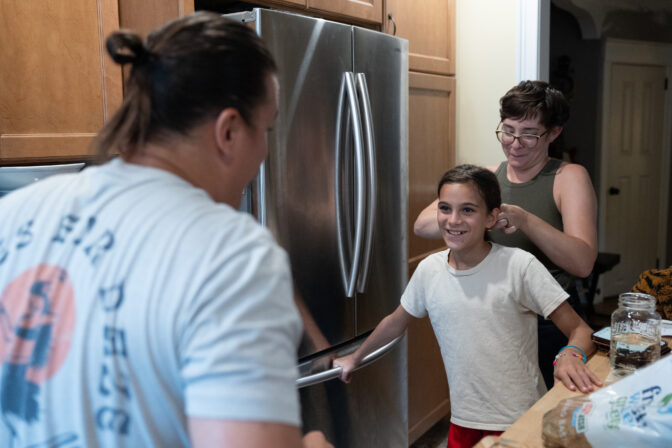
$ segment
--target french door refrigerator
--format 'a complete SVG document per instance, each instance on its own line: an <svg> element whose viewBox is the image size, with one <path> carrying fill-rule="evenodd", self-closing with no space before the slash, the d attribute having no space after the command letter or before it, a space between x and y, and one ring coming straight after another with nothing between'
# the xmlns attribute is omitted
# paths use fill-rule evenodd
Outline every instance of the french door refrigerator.
<svg viewBox="0 0 672 448"><path fill-rule="evenodd" d="M366 358L367 366L357 371L348 386L335 379L340 370L330 368L330 358L353 351L383 318L397 307L407 278L407 243L408 41L371 30L265 8L229 15L252 25L269 47L279 67L279 114L269 138L269 154L246 197L247 205L288 252L293 273L296 301L304 320L304 338L299 352L300 388L304 430L321 429L336 447L407 447L406 339L399 338Z"/></svg>

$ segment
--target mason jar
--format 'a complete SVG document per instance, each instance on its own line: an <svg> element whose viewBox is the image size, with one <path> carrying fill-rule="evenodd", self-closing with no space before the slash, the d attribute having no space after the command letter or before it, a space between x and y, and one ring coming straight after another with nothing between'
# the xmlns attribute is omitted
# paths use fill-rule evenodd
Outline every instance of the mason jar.
<svg viewBox="0 0 672 448"><path fill-rule="evenodd" d="M656 300L653 296L642 293L629 292L620 294L618 308L611 314L610 360L612 373L617 376L625 376L646 365L656 361L660 358L661 340L661 317L655 310Z"/></svg>

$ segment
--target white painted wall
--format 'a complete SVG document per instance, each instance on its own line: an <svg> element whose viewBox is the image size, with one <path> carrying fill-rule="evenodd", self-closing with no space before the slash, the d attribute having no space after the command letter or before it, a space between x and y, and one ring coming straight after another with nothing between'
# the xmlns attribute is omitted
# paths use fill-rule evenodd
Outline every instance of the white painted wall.
<svg viewBox="0 0 672 448"><path fill-rule="evenodd" d="M516 83L518 38L520 18L519 7L519 0L456 0L456 77L457 81L456 96L456 162L483 165L493 165L503 160L503 154L494 132L499 120L499 98Z"/></svg>

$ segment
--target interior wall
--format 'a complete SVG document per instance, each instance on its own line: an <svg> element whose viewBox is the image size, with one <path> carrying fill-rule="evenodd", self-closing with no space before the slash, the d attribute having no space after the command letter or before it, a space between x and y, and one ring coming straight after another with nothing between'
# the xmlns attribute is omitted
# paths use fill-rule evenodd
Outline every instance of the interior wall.
<svg viewBox="0 0 672 448"><path fill-rule="evenodd" d="M457 81L456 96L456 163L470 163L478 165L493 165L503 160L501 145L497 142L494 132L499 121L499 98L515 84L516 56L516 38L518 16L516 0L456 0L456 77Z"/></svg>

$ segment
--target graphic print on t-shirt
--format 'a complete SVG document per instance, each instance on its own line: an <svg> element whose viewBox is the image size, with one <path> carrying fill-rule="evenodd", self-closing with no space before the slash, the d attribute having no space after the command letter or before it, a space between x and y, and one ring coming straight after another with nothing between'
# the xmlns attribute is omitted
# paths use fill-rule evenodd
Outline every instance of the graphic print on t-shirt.
<svg viewBox="0 0 672 448"><path fill-rule="evenodd" d="M2 378L0 378L0 406L4 423L15 433L9 421L10 416L28 423L34 422L40 416L39 399L40 386L57 372L63 364L68 354L75 323L75 309L73 288L66 271L58 266L41 264L25 271L8 284L0 296L0 354L2 361Z"/></svg>

